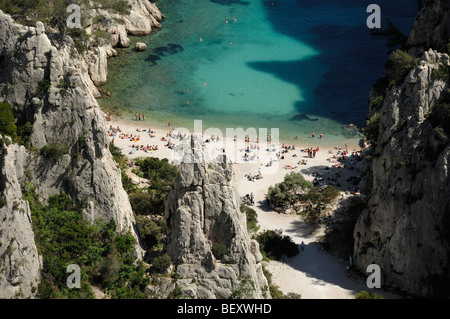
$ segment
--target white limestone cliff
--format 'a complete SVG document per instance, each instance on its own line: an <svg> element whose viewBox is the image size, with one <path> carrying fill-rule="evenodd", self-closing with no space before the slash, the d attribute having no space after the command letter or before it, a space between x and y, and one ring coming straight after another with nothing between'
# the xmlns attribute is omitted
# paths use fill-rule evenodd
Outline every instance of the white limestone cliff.
<svg viewBox="0 0 450 319"><path fill-rule="evenodd" d="M192 147L185 147L184 161L181 165L180 172L173 189L169 194L166 203L166 214L168 229L167 242L165 246L166 251L176 265L176 270L181 278L177 282L180 286L183 295L201 299L224 298L229 298L233 291L238 290L240 286L246 282L252 286L250 294L247 298L270 298L267 281L262 271L261 258L258 242L251 240L246 227L246 215L239 210L240 202L235 190L233 169L231 164L225 161L211 164L206 164L201 147L202 140L200 136L194 135L190 142ZM227 249L227 254L220 260L216 260L212 252L213 244L223 244ZM198 162L194 163L193 158L197 158Z"/></svg>
<svg viewBox="0 0 450 319"><path fill-rule="evenodd" d="M32 124L31 145L36 150L53 143L66 150L64 155L58 160L43 157L36 152L30 151L13 144L8 147L2 167L5 185L2 190L1 197L6 200L7 205L1 209L1 214L8 219L12 215L11 208L16 197L19 211L23 210L15 219L20 225L12 224L3 231L2 243L12 238L11 244L16 254L21 251L20 247L28 247L26 266L33 270L30 274L25 274L18 265L22 263L15 254L11 255L17 263L6 268L0 266L0 277L24 284L22 291L23 297L31 297L35 294L30 289L30 282L37 283L34 279L39 257L32 245L33 239L28 219L29 213L26 202L20 198L20 187L17 183L23 173L20 167L26 167L31 173L38 194L44 200L50 196L65 191L78 203L85 202L89 205L85 212L85 218L93 220L100 218L107 221L113 218L116 222L118 231L130 232L138 240L133 213L127 195L122 186L120 169L116 165L109 150L109 144L104 117L91 91L88 67L73 47L71 39L53 45L44 31L43 25L38 22L36 27L24 27L14 23L9 16L0 11L0 76L1 98L12 106L18 125L22 125L28 122ZM14 288L5 288L2 297L13 298L18 290ZM142 258L140 245L136 245L137 258ZM12 164L21 163L15 171L11 171ZM85 142L82 148L78 142L81 135ZM14 276L23 277L12 280Z"/></svg>

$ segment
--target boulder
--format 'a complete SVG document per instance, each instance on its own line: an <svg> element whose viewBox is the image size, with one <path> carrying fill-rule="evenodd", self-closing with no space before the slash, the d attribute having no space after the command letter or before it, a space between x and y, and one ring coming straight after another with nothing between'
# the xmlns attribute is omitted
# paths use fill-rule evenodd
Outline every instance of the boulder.
<svg viewBox="0 0 450 319"><path fill-rule="evenodd" d="M141 42L137 42L135 45L135 50L138 51L145 51L147 49L147 45L146 44Z"/></svg>

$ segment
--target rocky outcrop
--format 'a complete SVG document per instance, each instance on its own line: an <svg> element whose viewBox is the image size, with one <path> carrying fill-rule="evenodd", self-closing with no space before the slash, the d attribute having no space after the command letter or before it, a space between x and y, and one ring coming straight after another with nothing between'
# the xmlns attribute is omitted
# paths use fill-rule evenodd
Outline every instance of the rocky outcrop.
<svg viewBox="0 0 450 319"><path fill-rule="evenodd" d="M97 85L104 85L107 81L107 58L117 54L112 47L128 48L132 44L127 34L138 35L147 35L156 29L161 27L161 23L164 17L154 3L147 0L127 0L131 8L129 15L114 13L108 11L101 8L93 9L91 15L94 19L91 24L87 29L87 33L91 35L97 29L107 31L111 37L108 44L88 51L85 58L89 67L89 73L94 84ZM93 92L96 97L101 96L100 92L94 90ZM94 21L96 17L102 17L99 23Z"/></svg>
<svg viewBox="0 0 450 319"><path fill-rule="evenodd" d="M34 239L31 220L31 214L28 202L22 198L21 184L20 181L23 177L26 166L28 154L24 147L16 144L10 144L12 140L8 137L0 138L3 144L0 148L0 265L0 298L29 298L34 296L40 281L41 258L39 256Z"/></svg>
<svg viewBox="0 0 450 319"><path fill-rule="evenodd" d="M135 45L135 50L138 51L145 51L147 47L146 44L141 42L137 42Z"/></svg>
<svg viewBox="0 0 450 319"><path fill-rule="evenodd" d="M120 169L116 165L109 150L109 144L104 117L90 89L90 78L87 65L74 48L71 40L53 44L44 32L42 24L38 22L37 27L25 27L14 23L9 16L0 11L0 75L1 99L7 101L12 107L19 127L28 122L32 124L33 128L30 138L32 149L38 151L28 151L20 147L20 151L9 153L8 165L20 161L22 167L27 167L33 177L32 183L36 186L36 191L43 200L62 191L68 193L76 202L88 204L84 216L89 220L102 219L108 221L112 218L116 221L118 231L130 231L137 238L133 213L127 195L122 186ZM30 234L22 235L15 234L16 247L32 247ZM21 214L25 231L27 211L25 202L19 201L19 209L25 210ZM7 192L8 186L1 194L3 198L8 198L7 209L1 214L10 214L11 200ZM44 147L50 147L45 157L38 153ZM141 249L136 245L136 251L141 259ZM38 263L38 255L34 254L35 260L30 265ZM14 226L10 229L20 229ZM20 198L19 194L13 196ZM1 276L6 276L2 271Z"/></svg>
<svg viewBox="0 0 450 319"><path fill-rule="evenodd" d="M450 223L450 178L448 168L450 160L450 146L433 127L429 119L439 99L449 87L448 81L438 76L437 70L446 70L450 67L448 55L429 50L424 53L420 60L418 67L411 70L404 81L395 86L386 94L381 109L376 111L380 114L379 135L377 143L364 153L373 158L364 179L365 183L362 188L368 192L369 198L368 207L359 218L354 231L354 254L353 259L357 268L364 272L369 264L375 263L381 267L384 285L398 288L410 294L423 297L438 296L442 293L448 293L448 286L450 282L449 265ZM373 109L369 114L376 113Z"/></svg>
<svg viewBox="0 0 450 319"><path fill-rule="evenodd" d="M246 227L246 215L239 210L239 200L234 187L234 174L232 166L225 161L207 164L203 156L201 137L194 135L188 147L180 146L185 150L179 176L176 181L173 190L169 193L166 203L166 215L168 227L167 241L165 248L167 252L176 265L176 270L180 277L177 283L183 295L199 298L228 298L234 292L247 283L251 288L248 298L257 298L270 297L267 288L267 281L262 272L261 258L258 243L250 239ZM228 252L218 261L212 252L214 245L223 245Z"/></svg>
<svg viewBox="0 0 450 319"><path fill-rule="evenodd" d="M441 52L447 52L447 45L450 41L450 2L445 0L421 0L419 4L420 9L417 15L412 29L407 42L407 47L413 47L416 52L422 52L432 48Z"/></svg>
<svg viewBox="0 0 450 319"><path fill-rule="evenodd" d="M106 84L108 75L107 59L113 56L117 56L117 50L113 49L111 45L95 48L92 48L89 52L85 57L85 61L87 62L89 74L90 78L94 84L94 85L99 86ZM94 96L98 97L99 95L94 89Z"/></svg>

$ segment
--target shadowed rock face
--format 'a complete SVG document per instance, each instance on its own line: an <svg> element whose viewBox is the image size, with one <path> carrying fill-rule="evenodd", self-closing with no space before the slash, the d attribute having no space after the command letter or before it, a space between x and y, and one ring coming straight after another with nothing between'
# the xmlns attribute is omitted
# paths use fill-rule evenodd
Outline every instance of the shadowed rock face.
<svg viewBox="0 0 450 319"><path fill-rule="evenodd" d="M202 144L201 136L194 135L185 149L183 162L180 167L180 173L173 189L169 194L166 203L166 217L168 221L168 236L166 246L167 252L177 266L177 271L183 280L191 282L194 278L195 282L183 287L182 293L199 298L228 298L233 291L239 288L240 284L246 280L252 283L253 287L251 294L247 297L263 298L267 281L262 272L261 258L258 243L249 237L246 227L246 215L239 210L240 202L234 187L234 174L232 166L224 158L224 163L205 163L201 148ZM219 261L213 256L212 249L213 244L223 244L227 249L227 254Z"/></svg>
<svg viewBox="0 0 450 319"><path fill-rule="evenodd" d="M409 36L407 43L408 47L421 47L422 51L432 48L441 52L446 52L450 37L450 2L445 0L421 0L420 8L415 20L413 28Z"/></svg>
<svg viewBox="0 0 450 319"><path fill-rule="evenodd" d="M449 267L450 201L450 179L448 168L450 157L450 145L439 137L428 119L428 115L433 111L439 98L448 88L448 83L434 76L436 70L450 67L448 55L429 50L424 53L417 68L412 69L404 81L391 89L387 94L380 111L381 117L377 144L372 153L373 159L363 186L369 193L368 207L359 218L354 231L354 260L357 267L365 273L367 265L374 263L380 265L382 272L383 284L396 287L412 295L426 297L449 293L448 288L450 281Z"/></svg>

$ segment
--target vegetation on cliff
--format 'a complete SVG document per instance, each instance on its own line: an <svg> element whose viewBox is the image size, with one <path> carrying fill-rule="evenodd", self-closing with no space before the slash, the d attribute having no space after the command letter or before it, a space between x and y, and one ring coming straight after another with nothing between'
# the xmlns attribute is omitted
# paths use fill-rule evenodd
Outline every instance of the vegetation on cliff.
<svg viewBox="0 0 450 319"><path fill-rule="evenodd" d="M134 237L128 233L117 233L115 223L113 219L108 222L98 220L92 223L83 218L83 206L74 203L69 196L63 193L49 197L46 206L41 202L35 192L35 187L28 182L24 186L24 197L30 204L35 238L38 250L43 259L42 279L38 287L37 297L44 299L65 298L94 298L92 286L99 286L113 298L144 298L148 279L144 274L145 269L142 262L136 262ZM66 269L70 264L75 264L81 267L81 289L69 289L66 284L67 274Z"/></svg>
<svg viewBox="0 0 450 319"><path fill-rule="evenodd" d="M89 10L99 8L113 13L126 14L130 14L130 6L127 0L98 0L94 2L86 0L0 0L0 7L5 13L9 14L19 23L29 26L35 26L37 21L41 21L50 26L56 28L63 33L67 30L66 20L69 15L67 12L67 7L72 4L79 5L82 11L82 23L91 18Z"/></svg>
<svg viewBox="0 0 450 319"><path fill-rule="evenodd" d="M36 26L36 21L41 21L47 26L59 32L61 36L69 35L74 41L75 46L79 53L87 50L89 44L98 45L105 39L109 41L111 34L102 30L94 30L92 37L86 33L85 29L89 24L101 22L102 16L93 17L92 13L94 9L101 9L113 14L129 15L131 7L127 0L101 0L97 1L79 0L0 0L0 7L3 11L11 16L16 22L28 26ZM68 6L73 4L78 5L81 10L80 21L82 28L69 28L66 22L72 12L67 12Z"/></svg>
<svg viewBox="0 0 450 319"><path fill-rule="evenodd" d="M140 188L133 184L126 172L128 166L126 165L127 159L120 149L111 143L110 150L116 162L119 166L122 172L122 183L129 196L130 203L134 212L137 224L143 244L147 250L155 249L160 250L162 247L165 232L167 228L166 222L163 217L164 213L164 200L173 185L178 174L178 168L170 164L167 159L149 158L135 160L133 172L139 176L147 179L149 186Z"/></svg>
<svg viewBox="0 0 450 319"><path fill-rule="evenodd" d="M388 60L385 65L385 74L374 83L373 90L375 96L371 102L370 106L371 112L370 111L371 116L367 118L365 127L362 130L366 140L372 145L376 145L379 135L379 127L381 119L380 111L383 105L387 93L394 87L402 83L408 74L413 68L417 67L419 59L409 54L403 50L398 49L391 53Z"/></svg>
<svg viewBox="0 0 450 319"><path fill-rule="evenodd" d="M10 104L6 102L2 103L0 103L0 133L1 135L5 135L13 137L16 135L17 129L16 125L14 124L15 120L12 108Z"/></svg>

